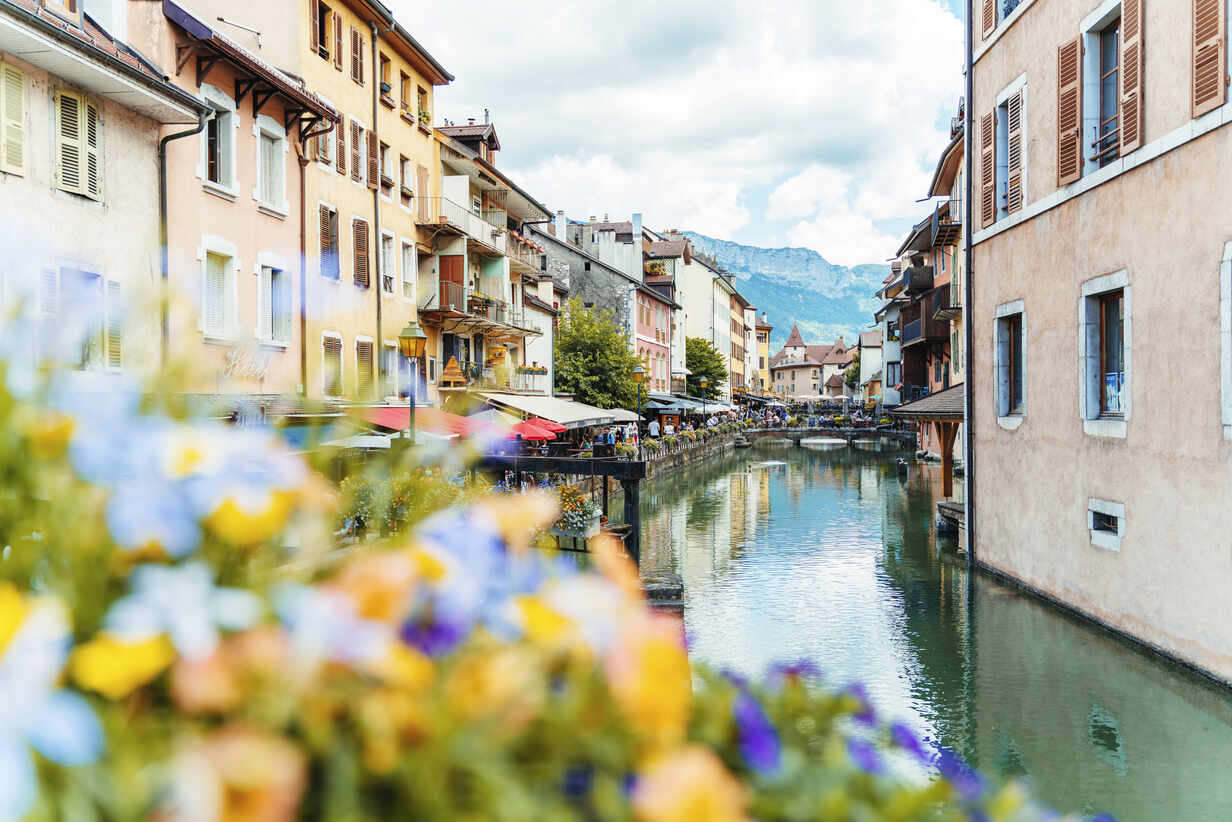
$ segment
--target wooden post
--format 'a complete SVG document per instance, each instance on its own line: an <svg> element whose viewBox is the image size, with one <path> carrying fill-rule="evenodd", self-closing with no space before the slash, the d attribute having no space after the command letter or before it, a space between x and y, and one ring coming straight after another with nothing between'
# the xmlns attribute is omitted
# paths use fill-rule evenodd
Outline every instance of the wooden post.
<svg viewBox="0 0 1232 822"><path fill-rule="evenodd" d="M626 525L631 526L631 530L625 542L627 550L635 565L640 566L640 480L622 480L621 484L623 492L625 521Z"/></svg>
<svg viewBox="0 0 1232 822"><path fill-rule="evenodd" d="M609 512L609 477L604 475L602 479L602 511L604 517L610 519Z"/></svg>
<svg viewBox="0 0 1232 822"><path fill-rule="evenodd" d="M943 480L943 496L948 500L953 494L953 457L952 452L958 425L952 422L933 421L941 448Z"/></svg>

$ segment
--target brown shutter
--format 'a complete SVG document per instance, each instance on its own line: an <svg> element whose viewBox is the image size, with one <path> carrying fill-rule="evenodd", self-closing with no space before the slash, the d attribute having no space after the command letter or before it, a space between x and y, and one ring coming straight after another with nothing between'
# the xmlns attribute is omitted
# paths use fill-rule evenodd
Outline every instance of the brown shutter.
<svg viewBox="0 0 1232 822"><path fill-rule="evenodd" d="M345 124L340 120L335 126L337 143L336 148L336 166L337 172L341 175L347 174L347 145Z"/></svg>
<svg viewBox="0 0 1232 822"><path fill-rule="evenodd" d="M1144 65L1142 20L1143 0L1122 0L1121 68L1120 73L1121 82L1120 99L1120 143L1119 154L1123 156L1141 146L1144 115L1142 103L1143 89L1143 69Z"/></svg>
<svg viewBox="0 0 1232 822"><path fill-rule="evenodd" d="M327 396L341 396L341 341L333 337L325 337L323 341L324 368L323 381L323 394Z"/></svg>
<svg viewBox="0 0 1232 822"><path fill-rule="evenodd" d="M373 385L373 343L366 341L356 341L357 372L357 395L361 398L369 398L371 394Z"/></svg>
<svg viewBox="0 0 1232 822"><path fill-rule="evenodd" d="M1225 43L1225 21L1224 0L1192 0L1193 20L1192 81L1192 113L1195 118L1224 104L1226 94Z"/></svg>
<svg viewBox="0 0 1232 822"><path fill-rule="evenodd" d="M378 137L375 131L370 131L367 133L368 167L368 178L367 183L369 188L374 190L379 187L380 162L380 153Z"/></svg>
<svg viewBox="0 0 1232 822"><path fill-rule="evenodd" d="M1057 165L1058 186L1065 186L1080 179L1082 175L1083 156L1081 134L1081 108L1082 104L1081 75L1082 41L1079 37L1062 45L1058 50Z"/></svg>
<svg viewBox="0 0 1232 822"><path fill-rule="evenodd" d="M1009 214L1021 209L1023 201L1022 178L1022 93L1020 90L1007 100L1007 175L1006 208Z"/></svg>
<svg viewBox="0 0 1232 822"><path fill-rule="evenodd" d="M360 78L360 56L359 33L356 28L351 27L350 31L351 37L351 75L353 80L358 82Z"/></svg>
<svg viewBox="0 0 1232 822"><path fill-rule="evenodd" d="M320 247L323 258L332 251L331 235L332 231L332 214L328 207L321 205L319 209Z"/></svg>
<svg viewBox="0 0 1232 822"><path fill-rule="evenodd" d="M315 54L319 53L320 46L319 37L320 15L320 9L319 0L308 0L309 4L310 32L310 46L313 53Z"/></svg>
<svg viewBox="0 0 1232 822"><path fill-rule="evenodd" d="M358 65L359 69L358 73L357 80L362 86L365 82L365 44L363 34L357 31L357 37Z"/></svg>
<svg viewBox="0 0 1232 822"><path fill-rule="evenodd" d="M981 158L980 167L980 219L981 227L986 227L995 223L996 213L995 157L995 114L991 112L981 117L979 141Z"/></svg>
<svg viewBox="0 0 1232 822"><path fill-rule="evenodd" d="M987 39L996 28L996 7L995 0L982 0L982 39Z"/></svg>
<svg viewBox="0 0 1232 822"><path fill-rule="evenodd" d="M362 127L358 124L353 122L351 125L351 177L353 181L358 182L362 181L363 170L361 166L363 131Z"/></svg>
<svg viewBox="0 0 1232 822"><path fill-rule="evenodd" d="M335 68L340 72L343 67L343 27L341 17L336 11L333 15L334 43L334 53L333 55Z"/></svg>
<svg viewBox="0 0 1232 822"><path fill-rule="evenodd" d="M369 262L369 245L368 226L366 222L356 220L353 224L354 242L354 271L353 275L354 283L360 287L366 288L370 285Z"/></svg>

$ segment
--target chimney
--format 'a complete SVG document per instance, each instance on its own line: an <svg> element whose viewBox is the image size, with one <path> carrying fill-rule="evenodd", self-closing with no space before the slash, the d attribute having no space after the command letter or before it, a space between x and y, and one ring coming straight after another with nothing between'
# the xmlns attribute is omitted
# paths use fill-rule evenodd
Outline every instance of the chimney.
<svg viewBox="0 0 1232 822"><path fill-rule="evenodd" d="M484 124L486 125L490 123L490 113L489 109L485 107L484 112Z"/></svg>
<svg viewBox="0 0 1232 822"><path fill-rule="evenodd" d="M471 125L475 125L476 123L476 119L474 118L468 118L468 124Z"/></svg>
<svg viewBox="0 0 1232 822"><path fill-rule="evenodd" d="M628 273L638 279L642 279L644 274L642 247L643 213L635 213L631 215L632 231L632 244L629 259L630 269Z"/></svg>
<svg viewBox="0 0 1232 822"><path fill-rule="evenodd" d="M592 223L596 223L597 219L595 215L590 215L588 221L588 222Z"/></svg>
<svg viewBox="0 0 1232 822"><path fill-rule="evenodd" d="M603 218L604 223L611 221L609 219L609 214L605 211Z"/></svg>
<svg viewBox="0 0 1232 822"><path fill-rule="evenodd" d="M563 210L558 210L554 222L555 236L563 242L567 242L567 219Z"/></svg>

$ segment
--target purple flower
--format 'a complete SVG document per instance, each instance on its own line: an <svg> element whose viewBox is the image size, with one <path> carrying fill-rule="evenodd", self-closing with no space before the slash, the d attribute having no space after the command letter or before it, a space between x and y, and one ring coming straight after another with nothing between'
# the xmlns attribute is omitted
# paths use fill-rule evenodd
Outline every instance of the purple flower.
<svg viewBox="0 0 1232 822"><path fill-rule="evenodd" d="M821 675L819 667L810 660L798 660L790 663L779 663L772 666L770 674L772 679L776 681L787 679L819 679Z"/></svg>
<svg viewBox="0 0 1232 822"><path fill-rule="evenodd" d="M937 760L938 768L943 778L947 780L965 800L976 800L983 794L987 787L984 779L959 756L951 750L942 749Z"/></svg>
<svg viewBox="0 0 1232 822"><path fill-rule="evenodd" d="M437 658L451 652L461 644L469 632L467 626L459 622L429 620L425 622L409 619L402 627L400 634L403 642L432 658Z"/></svg>
<svg viewBox="0 0 1232 822"><path fill-rule="evenodd" d="M767 775L774 773L779 769L781 756L781 744L776 730L756 698L748 691L742 688L737 696L733 706L733 716L739 732L739 748L746 764L758 774Z"/></svg>
<svg viewBox="0 0 1232 822"><path fill-rule="evenodd" d="M1091 818L1088 822L1116 822L1116 818L1109 814L1105 814L1101 813Z"/></svg>
<svg viewBox="0 0 1232 822"><path fill-rule="evenodd" d="M981 811L977 810L973 810L968 813L968 818L969 822L992 822L987 815Z"/></svg>
<svg viewBox="0 0 1232 822"><path fill-rule="evenodd" d="M565 795L571 799L578 800L584 798L591 791L593 782L594 772L593 766L585 763L571 765L565 772L563 781L562 790Z"/></svg>
<svg viewBox="0 0 1232 822"><path fill-rule="evenodd" d="M885 765L880 755L873 746L864 741L852 738L847 741L847 751L852 760L859 769L870 774L879 774L885 772Z"/></svg>
<svg viewBox="0 0 1232 822"><path fill-rule="evenodd" d="M922 743L917 735L908 726L901 722L896 722L891 725L890 731L892 740L896 746L912 754L919 761L926 764L931 762L932 756Z"/></svg>
<svg viewBox="0 0 1232 822"><path fill-rule="evenodd" d="M877 714L873 707L865 686L860 683L851 683L843 693L856 699L860 704L860 710L852 714L857 722L873 728L877 723Z"/></svg>

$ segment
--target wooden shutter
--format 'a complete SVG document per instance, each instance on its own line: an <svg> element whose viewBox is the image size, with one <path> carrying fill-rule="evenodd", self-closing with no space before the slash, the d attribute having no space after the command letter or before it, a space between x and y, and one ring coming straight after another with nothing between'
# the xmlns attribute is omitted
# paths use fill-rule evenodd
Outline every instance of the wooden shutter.
<svg viewBox="0 0 1232 822"><path fill-rule="evenodd" d="M1143 0L1122 0L1122 21L1120 67L1120 141L1119 152L1121 156L1142 146L1144 117L1142 104L1144 59L1143 50Z"/></svg>
<svg viewBox="0 0 1232 822"><path fill-rule="evenodd" d="M58 92L56 96L57 117L56 124L56 139L58 186L64 191L75 193L83 193L83 172L84 150L81 123L81 99L75 95L65 92Z"/></svg>
<svg viewBox="0 0 1232 822"><path fill-rule="evenodd" d="M992 34L996 27L996 5L995 0L982 0L982 39L986 39Z"/></svg>
<svg viewBox="0 0 1232 822"><path fill-rule="evenodd" d="M320 9L319 0L308 0L309 4L310 34L310 48L314 54L319 54L321 44L319 40L320 14Z"/></svg>
<svg viewBox="0 0 1232 822"><path fill-rule="evenodd" d="M0 63L0 110L2 117L0 126L0 170L13 174L24 174L24 75L22 71L12 66Z"/></svg>
<svg viewBox="0 0 1232 822"><path fill-rule="evenodd" d="M1008 213L1013 213L1021 209L1023 201L1022 178L1022 136L1023 94L1021 90L1007 100L1007 171L1006 208Z"/></svg>
<svg viewBox="0 0 1232 822"><path fill-rule="evenodd" d="M336 11L332 16L333 20L333 37L334 41L333 58L335 67L338 71L342 71L343 67L343 27L341 17Z"/></svg>
<svg viewBox="0 0 1232 822"><path fill-rule="evenodd" d="M326 336L323 340L323 394L330 396L341 396L341 366L342 362L341 351L341 339Z"/></svg>
<svg viewBox="0 0 1232 822"><path fill-rule="evenodd" d="M360 82L362 77L361 68L361 61L362 55L359 30L352 26L350 30L351 36L351 74L353 81Z"/></svg>
<svg viewBox="0 0 1232 822"><path fill-rule="evenodd" d="M103 186L101 149L102 127L98 109L93 105L87 102L85 106L85 147L86 165L85 194L94 199L101 199Z"/></svg>
<svg viewBox="0 0 1232 822"><path fill-rule="evenodd" d="M108 281L107 285L105 309L106 313L106 358L107 366L112 369L120 369L122 365L123 334L121 288L120 282Z"/></svg>
<svg viewBox="0 0 1232 822"><path fill-rule="evenodd" d="M333 265L333 255L336 247L333 236L332 211L322 204L319 208L320 250L320 272L322 276L333 277L334 270Z"/></svg>
<svg viewBox="0 0 1232 822"><path fill-rule="evenodd" d="M1083 157L1081 133L1081 115L1082 101L1081 78L1082 46L1081 36L1062 45L1058 51L1057 162L1058 186L1065 186L1080 179L1082 175Z"/></svg>
<svg viewBox="0 0 1232 822"><path fill-rule="evenodd" d="M365 288L369 287L370 283L369 260L369 242L368 223L356 219L353 224L354 252L353 256L354 266L353 278L356 285Z"/></svg>
<svg viewBox="0 0 1232 822"><path fill-rule="evenodd" d="M357 394L360 398L369 398L372 392L373 384L373 343L368 341L356 341L356 348L357 372L356 378Z"/></svg>
<svg viewBox="0 0 1232 822"><path fill-rule="evenodd" d="M378 137L376 131L367 131L367 150L368 154L367 163L368 178L367 183L369 188L374 190L379 187L380 164L380 153Z"/></svg>
<svg viewBox="0 0 1232 822"><path fill-rule="evenodd" d="M995 113L991 112L981 117L979 140L981 161L980 166L980 203L981 227L986 227L995 223L996 213L995 157Z"/></svg>
<svg viewBox="0 0 1232 822"><path fill-rule="evenodd" d="M366 76L365 71L365 42L363 34L357 31L358 72L356 80L360 85L364 85Z"/></svg>
<svg viewBox="0 0 1232 822"><path fill-rule="evenodd" d="M343 122L339 121L335 126L336 136L336 170L341 175L347 174L347 150L346 129Z"/></svg>
<svg viewBox="0 0 1232 822"><path fill-rule="evenodd" d="M432 218L431 202L429 199L429 171L427 167L422 165L417 165L416 194L418 198L418 211L421 222L430 222Z"/></svg>
<svg viewBox="0 0 1232 822"><path fill-rule="evenodd" d="M1225 65L1225 19L1224 0L1192 0L1193 23L1192 78L1192 115L1197 117L1222 105L1225 101L1227 79Z"/></svg>
<svg viewBox="0 0 1232 822"><path fill-rule="evenodd" d="M363 136L364 130L358 123L351 122L351 177L354 182L362 182L363 177L362 158Z"/></svg>

